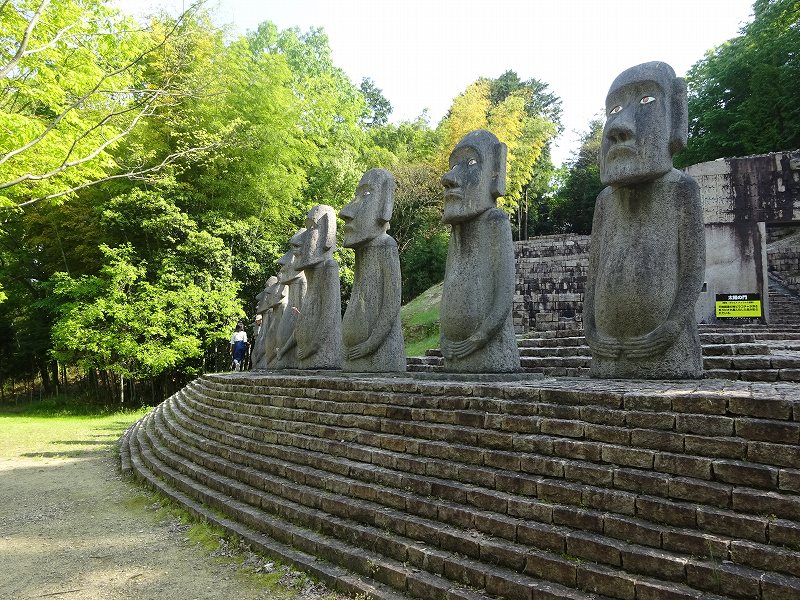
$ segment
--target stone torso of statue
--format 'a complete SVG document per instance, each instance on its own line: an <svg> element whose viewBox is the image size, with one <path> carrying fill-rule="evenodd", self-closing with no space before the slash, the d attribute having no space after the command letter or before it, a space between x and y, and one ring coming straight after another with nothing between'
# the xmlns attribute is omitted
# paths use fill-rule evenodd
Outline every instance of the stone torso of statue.
<svg viewBox="0 0 800 600"><path fill-rule="evenodd" d="M297 259L296 254L302 243L305 229L301 229L290 239L290 249L277 262L282 266L278 276L279 283L284 286L284 297L281 301L279 308L281 315L276 334L275 368L282 369L292 369L299 368L299 361L297 357L296 329L298 316L304 305L307 286L305 276L302 271L297 268Z"/></svg>
<svg viewBox="0 0 800 600"><path fill-rule="evenodd" d="M598 197L593 223L584 317L587 341L592 351L592 376L606 378L632 378L653 379L696 378L702 376L702 356L693 309L702 285L705 265L705 242L699 188L693 179L672 167L672 156L686 141L686 86L665 63L646 63L623 72L611 86L607 101L608 120L605 127L601 153L601 179L608 185Z"/></svg>
<svg viewBox="0 0 800 600"><path fill-rule="evenodd" d="M515 266L510 224L505 214L496 207L496 198L504 194L506 147L489 131L479 130L467 134L454 149L450 158L451 169L441 178L445 189L443 222L450 224L451 229L440 310L440 342L446 370L456 372L513 372L519 370L519 354L514 334L511 313L515 283Z"/></svg>
<svg viewBox="0 0 800 600"><path fill-rule="evenodd" d="M277 277L273 276L268 279L265 289L257 296L258 302L256 309L256 313L262 315L262 322L257 334L254 339L251 360L253 369L266 369L268 364L266 341L272 317L271 304L271 298L278 286Z"/></svg>
<svg viewBox="0 0 800 600"><path fill-rule="evenodd" d="M395 181L391 173L382 169L371 169L362 177L353 200L339 212L345 223L344 245L355 249L355 267L353 288L342 322L343 356L343 370L355 372L387 372L406 371L404 344L400 319L401 293L399 256L396 241L386 233L392 212Z"/></svg>
<svg viewBox="0 0 800 600"><path fill-rule="evenodd" d="M295 255L295 268L304 272L307 284L306 293L295 326L295 338L297 345L297 356L300 369L340 369L342 362L341 306L339 264L332 258L336 239L336 216L333 208L325 205L317 205L309 211L306 221L306 231L302 236L301 244Z"/></svg>
<svg viewBox="0 0 800 600"><path fill-rule="evenodd" d="M287 288L280 283L271 300L271 313L264 344L265 350L266 368L271 369L278 368L277 357L279 331L282 321L283 314L287 304Z"/></svg>

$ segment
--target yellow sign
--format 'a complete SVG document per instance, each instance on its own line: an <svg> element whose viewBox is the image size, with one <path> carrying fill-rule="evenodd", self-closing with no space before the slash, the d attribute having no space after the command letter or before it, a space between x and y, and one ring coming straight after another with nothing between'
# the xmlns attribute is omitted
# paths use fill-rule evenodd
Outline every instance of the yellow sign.
<svg viewBox="0 0 800 600"><path fill-rule="evenodd" d="M761 300L716 300L716 318L758 318L762 316L762 311Z"/></svg>

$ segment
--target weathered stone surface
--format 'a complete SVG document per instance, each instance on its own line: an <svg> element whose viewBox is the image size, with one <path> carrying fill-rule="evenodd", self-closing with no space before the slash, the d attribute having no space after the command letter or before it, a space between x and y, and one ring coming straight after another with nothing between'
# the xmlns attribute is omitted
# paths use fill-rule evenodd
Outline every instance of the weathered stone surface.
<svg viewBox="0 0 800 600"><path fill-rule="evenodd" d="M279 286L277 277L272 276L267 280L266 287L256 297L258 301L256 308L256 315L261 317L261 323L255 336L253 342L251 357L252 369L266 369L268 365L267 344L268 332L274 316L271 309L272 305L272 298Z"/></svg>
<svg viewBox="0 0 800 600"><path fill-rule="evenodd" d="M450 157L450 170L441 178L445 189L443 222L452 225L440 311L440 342L446 370L457 372L514 372L520 369L519 353L514 335L511 313L515 282L515 267L510 225L507 217L496 205L496 199L505 193L506 148L490 131L478 130L468 134L457 144Z"/></svg>
<svg viewBox="0 0 800 600"><path fill-rule="evenodd" d="M606 99L607 115L601 150L601 181L609 186L599 194L594 214L584 314L586 337L592 352L591 376L602 378L630 378L653 379L696 378L702 377L702 354L693 311L702 285L705 262L705 242L699 188L691 178L672 167L672 154L685 146L687 134L686 85L666 63L653 62L631 67L616 78Z"/></svg>
<svg viewBox="0 0 800 600"><path fill-rule="evenodd" d="M343 370L359 372L388 372L405 371L405 353L400 317L401 295L399 254L395 240L386 233L392 213L396 183L392 174L384 169L371 169L364 174L356 190L355 198L338 213L344 221L344 246L355 249L355 270L352 293L342 321L342 331L344 355Z"/></svg>
<svg viewBox="0 0 800 600"><path fill-rule="evenodd" d="M296 343L295 332L297 317L303 306L307 286L305 275L297 267L297 260L296 256L305 234L305 229L301 229L290 239L290 249L277 262L282 266L278 276L281 287L279 292L280 296L275 298L276 304L273 310L281 316L275 333L274 358L269 365L275 368L297 368L298 364L296 352Z"/></svg>
<svg viewBox="0 0 800 600"><path fill-rule="evenodd" d="M298 369L340 369L342 360L341 307L339 265L333 258L336 245L336 215L332 206L318 205L309 210L299 247L295 253L295 268L304 272L307 283L306 294L295 327L295 337L297 344Z"/></svg>

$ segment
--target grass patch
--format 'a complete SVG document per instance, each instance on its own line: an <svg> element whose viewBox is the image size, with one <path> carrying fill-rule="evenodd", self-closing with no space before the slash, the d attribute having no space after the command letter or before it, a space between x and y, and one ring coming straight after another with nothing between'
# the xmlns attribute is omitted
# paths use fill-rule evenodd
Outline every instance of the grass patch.
<svg viewBox="0 0 800 600"><path fill-rule="evenodd" d="M431 287L416 298L401 308L401 319L405 343L406 356L419 356L424 354L426 350L439 347L439 313L443 284L439 283Z"/></svg>
<svg viewBox="0 0 800 600"><path fill-rule="evenodd" d="M0 458L22 457L45 458L86 458L114 451L117 441L127 428L145 414L150 408L142 408L135 411L110 413L99 415L65 415L49 413L35 414L11 412L0 409Z"/></svg>

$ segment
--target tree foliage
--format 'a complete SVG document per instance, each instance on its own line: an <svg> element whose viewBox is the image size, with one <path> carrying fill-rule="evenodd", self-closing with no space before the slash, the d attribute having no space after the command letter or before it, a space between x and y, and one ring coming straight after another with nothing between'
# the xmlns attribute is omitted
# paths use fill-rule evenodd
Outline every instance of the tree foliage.
<svg viewBox="0 0 800 600"><path fill-rule="evenodd" d="M541 211L537 218L537 233L567 233L590 234L591 230L595 202L598 195L604 187L600 180L599 160L604 122L600 118L591 120L588 130L582 135L579 149L573 155L552 198L541 207Z"/></svg>
<svg viewBox="0 0 800 600"><path fill-rule="evenodd" d="M688 74L690 123L688 148L676 158L680 166L722 158L800 148L800 25L800 4L795 0L756 0L753 6L754 19L742 28L740 35L711 50L691 68Z"/></svg>
<svg viewBox="0 0 800 600"><path fill-rule="evenodd" d="M455 99L447 116L440 125L445 143L435 163L441 170L446 170L448 157L451 150L467 132L477 129L489 129L508 147L506 194L500 201L500 205L509 212L515 211L524 195L524 191L534 178L534 168L559 130L560 123L554 120L560 118L560 101L552 94L545 93L546 85L536 80L522 82L514 71L508 71L495 80L479 79Z"/></svg>

